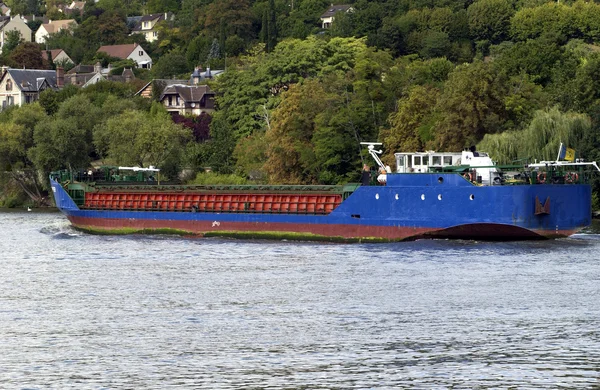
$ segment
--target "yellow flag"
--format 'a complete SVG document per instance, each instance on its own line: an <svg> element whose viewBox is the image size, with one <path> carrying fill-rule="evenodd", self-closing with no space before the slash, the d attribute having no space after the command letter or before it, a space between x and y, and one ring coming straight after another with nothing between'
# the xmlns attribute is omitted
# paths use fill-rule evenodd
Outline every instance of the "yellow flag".
<svg viewBox="0 0 600 390"><path fill-rule="evenodd" d="M570 161L574 161L575 159L575 150L567 147L565 155L565 160Z"/></svg>

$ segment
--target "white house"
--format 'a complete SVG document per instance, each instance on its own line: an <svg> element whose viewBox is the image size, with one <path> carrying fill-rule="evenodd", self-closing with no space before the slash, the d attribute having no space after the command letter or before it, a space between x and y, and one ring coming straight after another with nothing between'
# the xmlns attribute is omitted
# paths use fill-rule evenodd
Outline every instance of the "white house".
<svg viewBox="0 0 600 390"><path fill-rule="evenodd" d="M23 19L19 15L12 17L7 16L5 17L0 17L0 50L3 46L7 39L7 33L14 30L18 31L21 35L22 39L27 42L31 42L32 31L31 30Z"/></svg>
<svg viewBox="0 0 600 390"><path fill-rule="evenodd" d="M322 29L330 28L335 18L335 14L339 12L351 13L355 9L350 5L346 4L342 4L338 5L331 4L331 6L322 14L320 18L322 22Z"/></svg>
<svg viewBox="0 0 600 390"><path fill-rule="evenodd" d="M68 55L63 49L54 49L46 51L47 55L49 55L52 60L53 63L61 65L74 64L72 60Z"/></svg>
<svg viewBox="0 0 600 390"><path fill-rule="evenodd" d="M65 29L71 29L76 26L77 26L77 22L73 19L66 20L62 20L50 21L46 24L42 24L38 29L35 34L35 43L44 43L46 40L46 38L53 34Z"/></svg>
<svg viewBox="0 0 600 390"><path fill-rule="evenodd" d="M132 44L114 45L101 46L97 52L103 52L113 57L124 59L129 59L134 60L137 64L138 68L142 68L149 69L152 67L152 60L142 47L136 43Z"/></svg>
<svg viewBox="0 0 600 390"><path fill-rule="evenodd" d="M18 105L18 106L38 100L40 93L47 89L57 89L57 84L56 71L52 70L42 70L14 69L3 67L0 73L0 109L6 108L12 105Z"/></svg>
<svg viewBox="0 0 600 390"><path fill-rule="evenodd" d="M173 19L173 13L160 13L156 14L145 15L140 18L133 29L131 33L144 34L147 42L151 42L158 39L158 35L157 24L162 21L169 20Z"/></svg>

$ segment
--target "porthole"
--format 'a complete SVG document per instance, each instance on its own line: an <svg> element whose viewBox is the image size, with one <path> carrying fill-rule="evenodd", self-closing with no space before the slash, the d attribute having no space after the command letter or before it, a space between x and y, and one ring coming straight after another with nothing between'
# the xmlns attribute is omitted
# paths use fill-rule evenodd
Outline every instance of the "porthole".
<svg viewBox="0 0 600 390"><path fill-rule="evenodd" d="M470 200L474 200L474 198L475 198L473 194L471 194L469 198Z"/></svg>
<svg viewBox="0 0 600 390"><path fill-rule="evenodd" d="M442 195L440 194L438 194L438 200L442 201L440 200L442 200Z"/></svg>
<svg viewBox="0 0 600 390"><path fill-rule="evenodd" d="M421 196L421 200L425 200L425 196L423 193Z"/></svg>

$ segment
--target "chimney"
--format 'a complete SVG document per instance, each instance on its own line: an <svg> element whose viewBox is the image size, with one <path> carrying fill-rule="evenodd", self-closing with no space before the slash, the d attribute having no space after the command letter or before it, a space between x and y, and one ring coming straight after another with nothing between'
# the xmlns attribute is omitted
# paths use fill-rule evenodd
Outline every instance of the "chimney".
<svg viewBox="0 0 600 390"><path fill-rule="evenodd" d="M64 87L64 68L59 66L56 69L56 84L57 88L61 88Z"/></svg>
<svg viewBox="0 0 600 390"><path fill-rule="evenodd" d="M98 61L94 66L94 73L100 73L102 69L101 63Z"/></svg>
<svg viewBox="0 0 600 390"><path fill-rule="evenodd" d="M7 66L2 66L0 69L0 78L2 78L6 72L7 72L8 68Z"/></svg>

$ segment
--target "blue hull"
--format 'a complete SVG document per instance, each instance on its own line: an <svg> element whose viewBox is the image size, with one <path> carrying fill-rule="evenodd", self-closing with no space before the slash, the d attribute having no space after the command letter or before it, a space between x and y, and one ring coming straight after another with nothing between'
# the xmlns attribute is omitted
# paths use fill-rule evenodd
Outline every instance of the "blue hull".
<svg viewBox="0 0 600 390"><path fill-rule="evenodd" d="M171 229L200 235L267 232L274 233L298 233L309 237L334 237L351 240L397 240L434 237L493 239L526 239L568 236L591 224L591 186L583 184L557 184L476 186L456 174L390 174L386 186L373 186L359 187L332 212L326 215L271 214L263 213L203 213L148 211L104 211L80 209L59 184L52 180L52 186L57 206L78 228L111 232Z"/></svg>

